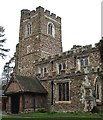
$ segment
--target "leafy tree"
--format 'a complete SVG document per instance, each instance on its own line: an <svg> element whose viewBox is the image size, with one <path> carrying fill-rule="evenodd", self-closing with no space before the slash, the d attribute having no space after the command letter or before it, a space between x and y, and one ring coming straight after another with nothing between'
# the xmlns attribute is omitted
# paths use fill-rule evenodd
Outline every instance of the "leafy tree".
<svg viewBox="0 0 103 120"><path fill-rule="evenodd" d="M9 52L10 49L8 49L4 48L4 45L3 44L5 43L6 39L4 38L5 34L4 35L5 30L1 25L0 27L0 55L3 59L6 55L5 52Z"/></svg>

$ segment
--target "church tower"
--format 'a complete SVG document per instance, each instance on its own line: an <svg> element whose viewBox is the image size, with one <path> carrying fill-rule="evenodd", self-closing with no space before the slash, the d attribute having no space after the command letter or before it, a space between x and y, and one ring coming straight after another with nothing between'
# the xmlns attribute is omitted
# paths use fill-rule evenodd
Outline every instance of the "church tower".
<svg viewBox="0 0 103 120"><path fill-rule="evenodd" d="M46 57L58 54L62 52L62 48L61 31L61 18L52 13L49 12L51 11L45 10L40 6L36 8L36 11L32 11L25 9L22 10L21 13L20 27L19 40L19 44L17 45L16 56L17 60L16 61L16 72L17 74L28 75L32 75L35 73L34 66L35 60L37 60L41 58L46 58Z"/></svg>
<svg viewBox="0 0 103 120"><path fill-rule="evenodd" d="M101 39L103 36L103 0L101 3Z"/></svg>

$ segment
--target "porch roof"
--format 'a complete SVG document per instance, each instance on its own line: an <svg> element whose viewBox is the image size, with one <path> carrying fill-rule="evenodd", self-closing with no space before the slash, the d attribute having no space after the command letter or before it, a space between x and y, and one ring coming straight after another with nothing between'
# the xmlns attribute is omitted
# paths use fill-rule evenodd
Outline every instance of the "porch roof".
<svg viewBox="0 0 103 120"><path fill-rule="evenodd" d="M8 91L8 89L11 83L15 81L17 85L18 84L20 88L21 89L17 92L29 92L38 93L42 93L47 94L47 91L46 90L40 82L36 77L31 77L23 76L15 75L15 77L11 79L5 90L5 94L14 93L13 89L12 91Z"/></svg>

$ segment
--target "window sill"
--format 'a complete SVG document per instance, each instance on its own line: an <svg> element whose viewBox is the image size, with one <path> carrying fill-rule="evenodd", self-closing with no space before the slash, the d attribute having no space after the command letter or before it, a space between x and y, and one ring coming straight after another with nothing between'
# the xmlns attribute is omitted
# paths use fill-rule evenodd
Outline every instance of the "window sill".
<svg viewBox="0 0 103 120"><path fill-rule="evenodd" d="M89 65L85 65L81 66L81 68L86 68L91 66Z"/></svg>
<svg viewBox="0 0 103 120"><path fill-rule="evenodd" d="M52 35L47 33L47 37L48 36L51 38L55 39L55 36Z"/></svg>
<svg viewBox="0 0 103 120"><path fill-rule="evenodd" d="M57 101L54 103L59 104L71 104L71 101Z"/></svg>

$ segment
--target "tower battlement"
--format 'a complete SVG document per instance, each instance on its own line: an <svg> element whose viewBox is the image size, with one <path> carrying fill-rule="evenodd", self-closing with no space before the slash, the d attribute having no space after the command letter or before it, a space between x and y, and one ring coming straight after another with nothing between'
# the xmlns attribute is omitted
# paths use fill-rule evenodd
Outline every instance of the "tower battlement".
<svg viewBox="0 0 103 120"><path fill-rule="evenodd" d="M36 10L29 11L31 10L25 9L21 10L21 16L23 20L30 18L36 15L36 14L40 14L41 16L41 14L51 18L59 22L61 22L61 17L57 16L55 15L57 14L52 13L48 10L46 10L42 7L40 6L36 8Z"/></svg>
<svg viewBox="0 0 103 120"><path fill-rule="evenodd" d="M48 56L48 58L44 58L37 60L36 59L36 64L40 64L47 63L49 61L54 61L60 59L60 60L64 58L68 58L68 57L76 55L76 56L80 54L80 52L83 56L84 52L84 51L88 53L89 52L91 51L92 53L92 51L98 49L96 50L100 49L98 47L100 43L101 42L97 43L96 43L94 47L90 44L89 45L81 46L76 45L78 46L74 45L70 50L57 54L52 56Z"/></svg>

